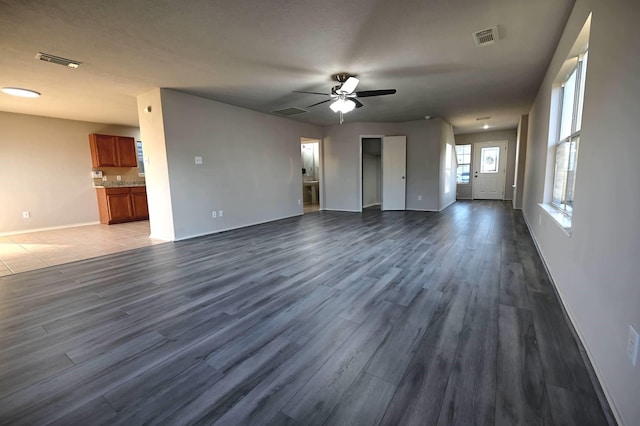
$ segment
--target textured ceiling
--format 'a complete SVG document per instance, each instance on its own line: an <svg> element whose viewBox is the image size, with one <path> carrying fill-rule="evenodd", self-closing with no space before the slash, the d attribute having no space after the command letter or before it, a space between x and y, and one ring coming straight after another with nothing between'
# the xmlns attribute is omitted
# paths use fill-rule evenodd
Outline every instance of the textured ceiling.
<svg viewBox="0 0 640 426"><path fill-rule="evenodd" d="M475 118L490 115L488 122L494 129L516 127L519 116L528 112L574 1L570 0L396 0L392 2L379 0L270 0L264 1L172 0L130 0L0 1L0 86L26 87L43 93L40 99L20 99L0 93L0 110L5 111L137 126L136 96L157 87L172 88L266 113L291 106L309 110L291 119L324 125L335 125L339 120L326 104L305 108L321 100L323 96L292 93L296 90L330 92L332 74L345 71L360 77L359 90L396 88L397 95L362 99L365 106L344 116L346 121L403 121L421 119L426 115L443 117L455 126L456 134L477 131L482 124ZM494 45L476 48L470 34L497 24L502 39ZM33 59L38 51L82 61L81 67L75 70Z"/></svg>

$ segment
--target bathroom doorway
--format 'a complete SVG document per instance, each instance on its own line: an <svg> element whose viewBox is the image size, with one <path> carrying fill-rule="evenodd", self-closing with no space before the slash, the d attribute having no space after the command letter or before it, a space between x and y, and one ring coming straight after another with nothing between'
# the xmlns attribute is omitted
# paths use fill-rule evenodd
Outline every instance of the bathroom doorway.
<svg viewBox="0 0 640 426"><path fill-rule="evenodd" d="M320 183L321 180L320 175L321 166L320 161L320 141L316 139L301 138L302 181L302 191L303 213L309 213L321 210L320 209L321 190Z"/></svg>

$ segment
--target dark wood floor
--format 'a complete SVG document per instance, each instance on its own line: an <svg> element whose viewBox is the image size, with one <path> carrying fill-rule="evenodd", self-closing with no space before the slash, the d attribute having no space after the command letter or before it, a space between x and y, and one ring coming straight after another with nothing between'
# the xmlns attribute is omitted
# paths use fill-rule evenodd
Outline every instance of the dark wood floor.
<svg viewBox="0 0 640 426"><path fill-rule="evenodd" d="M203 238L152 247L3 278L0 282L0 424L208 424L475 425L606 425L608 409L602 410L579 350L519 212L500 202L458 202L442 213L366 211L362 214L321 212Z"/></svg>

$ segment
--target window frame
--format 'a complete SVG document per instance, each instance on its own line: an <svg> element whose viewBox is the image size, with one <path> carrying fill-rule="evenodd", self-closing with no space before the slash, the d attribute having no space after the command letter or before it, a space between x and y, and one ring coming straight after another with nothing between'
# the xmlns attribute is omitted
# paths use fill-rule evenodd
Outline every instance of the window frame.
<svg viewBox="0 0 640 426"><path fill-rule="evenodd" d="M551 199L550 204L561 213L570 218L573 213L573 202L575 187L582 119L582 110L584 103L584 84L588 59L588 49L576 57L576 66L570 70L566 79L560 83L557 107L557 122L554 146L554 171L551 192ZM572 79L574 74L573 91L570 131L565 137L562 133L563 124L568 124L563 120L565 109L565 92L567 83ZM560 160L565 159L560 155L568 146L568 154L565 164L559 164ZM561 186L560 194L555 190ZM562 178L562 182L557 181Z"/></svg>
<svg viewBox="0 0 640 426"><path fill-rule="evenodd" d="M456 185L471 185L470 175L472 167L472 143L466 144L456 144L455 146L456 156L455 154L456 162ZM458 172L461 166L466 166L467 164L469 167L468 178L468 182L460 182L458 179ZM469 153L458 153L458 147L466 147L467 145L469 148ZM463 157L469 155L469 162L458 162L458 158L461 154Z"/></svg>

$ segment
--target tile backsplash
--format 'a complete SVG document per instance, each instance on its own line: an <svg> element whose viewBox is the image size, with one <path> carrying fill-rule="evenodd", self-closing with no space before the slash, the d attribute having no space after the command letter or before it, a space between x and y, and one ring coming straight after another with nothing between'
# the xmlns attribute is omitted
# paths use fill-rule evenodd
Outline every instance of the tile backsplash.
<svg viewBox="0 0 640 426"><path fill-rule="evenodd" d="M100 167L91 169L94 171L102 170L103 176L107 178L106 182L101 178L92 179L94 185L102 186L100 185L108 186L117 184L117 175L121 175L121 182L140 182L144 183L145 179L146 178L138 176L139 170L137 167L130 168L114 167Z"/></svg>

